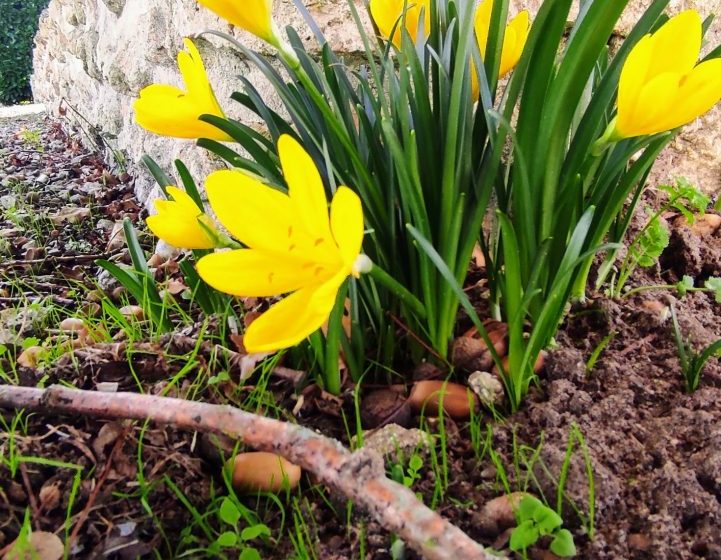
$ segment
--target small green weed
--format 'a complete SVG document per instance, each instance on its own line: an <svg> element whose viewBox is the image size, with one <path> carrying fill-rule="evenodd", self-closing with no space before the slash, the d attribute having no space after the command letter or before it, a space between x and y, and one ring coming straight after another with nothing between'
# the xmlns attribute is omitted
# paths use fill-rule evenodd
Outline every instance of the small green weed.
<svg viewBox="0 0 721 560"><path fill-rule="evenodd" d="M617 336L618 332L612 331L602 339L590 355L585 367L587 375L590 375L602 353L613 340Z"/></svg>
<svg viewBox="0 0 721 560"><path fill-rule="evenodd" d="M713 295L717 303L721 303L721 278L717 277L712 277L707 279L703 286L696 287L694 278L685 274L680 281L674 284L665 284L641 286L628 291L622 296L625 298L643 292L655 290L668 290L675 291L678 297L682 298L689 293L696 292L701 292L708 293Z"/></svg>
<svg viewBox="0 0 721 560"><path fill-rule="evenodd" d="M33 149L40 153L44 152L44 148L42 142L41 130L35 129L29 129L25 128L20 131L19 136L22 141L27 144Z"/></svg>
<svg viewBox="0 0 721 560"><path fill-rule="evenodd" d="M673 302L670 307L671 312L674 336L676 342L678 355L685 384L685 388L688 393L692 393L696 391L700 384L701 377L708 360L715 356L721 355L721 339L707 346L699 352L696 352L690 342L686 340L679 325L677 316Z"/></svg>
<svg viewBox="0 0 721 560"><path fill-rule="evenodd" d="M549 549L557 556L564 557L572 557L577 553L572 534L567 529L562 528L563 522L562 518L552 509L533 496L523 496L516 513L517 525L513 530L510 539L510 549L521 553L524 559L527 558L527 549L536 543L542 536L553 536Z"/></svg>

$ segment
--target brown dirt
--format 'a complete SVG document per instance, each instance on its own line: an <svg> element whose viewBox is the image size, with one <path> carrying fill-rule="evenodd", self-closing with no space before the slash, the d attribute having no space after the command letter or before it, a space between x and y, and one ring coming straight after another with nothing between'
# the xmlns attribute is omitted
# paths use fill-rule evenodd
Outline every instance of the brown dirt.
<svg viewBox="0 0 721 560"><path fill-rule="evenodd" d="M684 333L699 346L721 337L721 306L705 293L693 293L681 299L667 292L651 292L624 300L610 300L601 295L570 313L538 383L520 412L502 422L482 417L483 431L490 425L499 463L472 448L468 424L446 420L449 484L443 496L435 494L435 475L428 455L414 488L429 503L484 545L505 548L509 534L488 525L481 506L504 492L499 464L503 464L512 490L524 489L555 503L571 427L577 425L588 447L595 485L595 538L588 537L589 485L582 454L574 452L564 487L564 517L579 546L578 559L721 559L721 366L712 359L695 394L685 394L670 323L663 309L673 298ZM28 508L34 529L79 536L71 551L71 558L170 558L194 548L191 558L215 557L202 551L209 539L196 527L188 503L202 515L226 493L218 468L222 459L208 439L168 428L70 418L49 418L35 413L13 445L22 456L76 464L81 474L73 509L67 514L76 469L33 461L20 463L13 477L7 464L0 465L0 550L15 538ZM237 364L229 357L230 380L212 386L207 383L218 345L234 348L213 322L206 326L213 335L195 351L200 322L172 335L127 346L121 332L113 342L68 353L44 371L20 370L22 384L61 382L92 389L99 383L119 383L119 388L199 398L212 402L244 403L259 379L239 384ZM305 477L301 495L279 501L292 518L291 502L297 500L319 560L358 558L362 545L369 560L390 559L391 535L355 510L349 524L347 504ZM657 269L637 271L631 284L673 283L687 273L700 284L709 276L721 274L721 232L699 238L687 228L673 227L671 244ZM348 443L344 419L354 431L352 393L334 399L307 385L295 419ZM279 507L273 502L251 498L244 501L282 542L257 543L266 558L295 558L286 535L293 522L288 518L282 535ZM123 180L105 192L115 193L93 213L93 219L139 214ZM275 403L274 412L293 420L294 381L277 375L269 380L267 403ZM61 229L54 239L65 247L72 239L88 239L87 253L104 252L106 241L90 223L75 229ZM56 166L71 165L72 139L53 146L47 144L43 157L57 156ZM586 373L585 362L608 333L617 333L591 372ZM0 428L0 455L9 456L9 431ZM60 133L48 122L43 127L45 140L58 141ZM44 205L66 205L36 186ZM85 173L104 173L100 162L87 160ZM83 304L76 291L62 290L55 295ZM11 259L27 258L19 243L13 243ZM96 268L78 263L90 285ZM531 552L534 558L552 558L541 548ZM425 427L437 433L441 427L436 419ZM3 124L5 138L14 137L9 124ZM11 422L14 414L1 412L3 422ZM194 366L185 369L188 354L194 356ZM0 169L23 167L3 161ZM167 380L183 374L170 388ZM12 303L0 300L0 311ZM206 520L217 531L216 518ZM34 274L52 274L46 267Z"/></svg>

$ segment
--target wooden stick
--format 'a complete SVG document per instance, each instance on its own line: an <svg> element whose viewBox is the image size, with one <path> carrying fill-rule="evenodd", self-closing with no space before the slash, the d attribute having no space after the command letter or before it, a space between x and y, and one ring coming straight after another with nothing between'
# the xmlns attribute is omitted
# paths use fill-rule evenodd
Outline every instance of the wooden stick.
<svg viewBox="0 0 721 560"><path fill-rule="evenodd" d="M110 255L106 253L100 254L91 254L93 255L82 254L70 256L49 256L37 259L25 260L19 260L7 261L0 263L0 268L16 268L33 265L45 265L43 264L52 265L67 263L73 264L88 261L92 261L100 259L107 259Z"/></svg>
<svg viewBox="0 0 721 560"><path fill-rule="evenodd" d="M314 474L323 482L365 508L389 531L397 534L412 548L429 560L492 560L481 545L469 538L466 534L420 502L411 490L386 478L383 460L375 451L364 449L351 453L338 442L306 428L249 413L227 405L215 405L172 398L128 393L105 393L70 389L56 385L46 389L6 386L0 386L0 407L16 409L26 408L43 413L70 413L102 418L148 420L185 429L221 434L239 439L253 448L278 454Z"/></svg>

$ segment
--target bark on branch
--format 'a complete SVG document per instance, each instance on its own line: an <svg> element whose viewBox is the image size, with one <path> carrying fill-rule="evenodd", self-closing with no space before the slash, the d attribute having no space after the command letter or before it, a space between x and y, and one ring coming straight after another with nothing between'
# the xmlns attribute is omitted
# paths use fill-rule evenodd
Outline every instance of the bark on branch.
<svg viewBox="0 0 721 560"><path fill-rule="evenodd" d="M377 453L364 449L351 453L338 442L320 435L306 428L245 412L231 406L215 405L172 398L128 393L107 393L69 389L61 386L42 389L8 386L0 386L0 407L33 410L43 413L70 413L102 418L148 420L190 430L222 434L239 439L255 449L277 453L315 475L324 483L365 508L388 530L398 535L411 547L429 560L492 560L482 547L463 532L421 503L409 489L386 478L383 460Z"/></svg>

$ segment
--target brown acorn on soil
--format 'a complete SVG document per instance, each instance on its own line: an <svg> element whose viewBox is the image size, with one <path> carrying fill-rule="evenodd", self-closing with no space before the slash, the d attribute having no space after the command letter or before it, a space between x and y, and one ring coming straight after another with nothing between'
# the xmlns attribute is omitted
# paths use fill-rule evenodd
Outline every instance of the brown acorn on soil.
<svg viewBox="0 0 721 560"><path fill-rule="evenodd" d="M689 226L687 219L683 216L677 217L673 224L679 227L689 227L694 234L700 236L704 236L711 235L721 228L721 215L707 213L700 216L696 216L693 224Z"/></svg>
<svg viewBox="0 0 721 560"><path fill-rule="evenodd" d="M478 408L478 402L474 393L467 386L438 380L426 380L415 383L408 398L408 402L414 411L430 416L438 416L439 408L442 394L443 408L450 417L457 420L463 420L470 417L471 407Z"/></svg>
<svg viewBox="0 0 721 560"><path fill-rule="evenodd" d="M63 556L65 549L63 543L59 537L53 533L41 531L34 531L25 539L18 538L7 547L7 551L2 560L24 560L30 558L37 558L43 560L60 560Z"/></svg>
<svg viewBox="0 0 721 560"><path fill-rule="evenodd" d="M414 368L412 377L414 381L418 381L432 379L444 379L448 376L448 371L443 369L436 365L430 362L422 362Z"/></svg>
<svg viewBox="0 0 721 560"><path fill-rule="evenodd" d="M500 496L489 501L483 507L478 513L474 514L472 520L475 527L480 530L483 535L487 537L495 537L502 533L503 531L516 525L515 509L517 508L524 497L530 495L523 492L515 492L510 494Z"/></svg>
<svg viewBox="0 0 721 560"><path fill-rule="evenodd" d="M127 319L133 319L138 321L142 321L145 317L145 313L142 307L135 305L128 305L123 307L119 310L123 317Z"/></svg>
<svg viewBox="0 0 721 560"><path fill-rule="evenodd" d="M272 453L262 452L250 452L238 454L234 460L232 478L233 488L240 493L270 492L277 493L287 488L294 489L298 486L301 474L301 468L291 463L281 456ZM231 469L230 459L226 465Z"/></svg>
<svg viewBox="0 0 721 560"><path fill-rule="evenodd" d="M542 370L545 364L546 354L544 351L540 352L536 361L534 365L534 371L537 375ZM504 356L502 359L504 370L508 371L509 364L509 360L508 356ZM499 371L496 365L493 365L492 373L500 378L501 376Z"/></svg>
<svg viewBox="0 0 721 560"><path fill-rule="evenodd" d="M83 320L78 318L67 318L60 322L59 326L61 331L68 333L82 331L86 329L86 326Z"/></svg>
<svg viewBox="0 0 721 560"><path fill-rule="evenodd" d="M453 341L451 349L451 361L455 367L469 371L486 371L490 369L493 363L492 355L487 345L483 339L477 337L477 333L474 329L472 336L467 336L471 331ZM501 326L489 331L488 335L497 354L504 356L507 351L507 326L500 324Z"/></svg>

